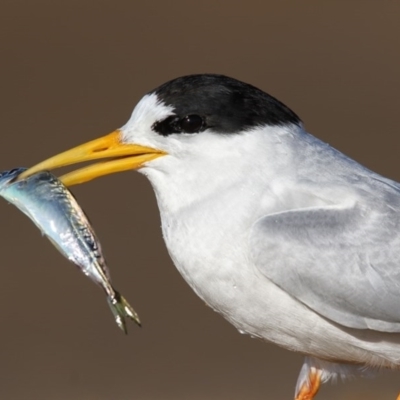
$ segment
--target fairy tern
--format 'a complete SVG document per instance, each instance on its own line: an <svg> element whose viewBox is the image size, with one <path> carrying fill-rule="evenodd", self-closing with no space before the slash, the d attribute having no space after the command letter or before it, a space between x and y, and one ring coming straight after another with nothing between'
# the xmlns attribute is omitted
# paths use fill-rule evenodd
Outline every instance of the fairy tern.
<svg viewBox="0 0 400 400"><path fill-rule="evenodd" d="M20 176L25 177L36 172L96 159L101 161L66 174L60 178L68 186L85 182L100 176L135 168L150 180L156 195L162 222L162 233L171 258L186 281L205 302L243 332L306 355L294 393L297 400L312 400L321 384L332 378L353 376L377 368L400 369L400 184L375 173L306 132L299 117L278 100L253 86L222 75L201 74L181 77L168 82L145 95L136 106L129 121L121 128L108 135L59 154L33 167Z"/></svg>

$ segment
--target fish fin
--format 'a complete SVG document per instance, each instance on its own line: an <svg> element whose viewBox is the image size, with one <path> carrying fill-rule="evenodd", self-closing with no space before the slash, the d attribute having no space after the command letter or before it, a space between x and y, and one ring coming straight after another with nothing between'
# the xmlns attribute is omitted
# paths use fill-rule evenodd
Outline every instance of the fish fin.
<svg viewBox="0 0 400 400"><path fill-rule="evenodd" d="M119 328L124 331L125 334L127 334L127 329L125 319L126 317L132 319L138 326L142 326L138 315L135 311L121 294L114 289L114 297L108 297L107 301L114 316L116 322Z"/></svg>

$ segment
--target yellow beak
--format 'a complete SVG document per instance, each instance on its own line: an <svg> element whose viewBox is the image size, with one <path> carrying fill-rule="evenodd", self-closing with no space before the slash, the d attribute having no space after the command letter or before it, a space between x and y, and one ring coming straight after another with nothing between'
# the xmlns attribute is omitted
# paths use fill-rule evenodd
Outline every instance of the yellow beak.
<svg viewBox="0 0 400 400"><path fill-rule="evenodd" d="M117 130L105 136L83 144L52 157L36 165L22 173L18 179L23 179L33 174L43 170L49 170L77 163L98 159L107 159L100 162L75 170L60 177L60 179L66 186L70 186L86 182L101 176L132 169L138 169L145 163L168 153L166 153L160 150L143 146L131 144L126 144L121 141L121 132Z"/></svg>

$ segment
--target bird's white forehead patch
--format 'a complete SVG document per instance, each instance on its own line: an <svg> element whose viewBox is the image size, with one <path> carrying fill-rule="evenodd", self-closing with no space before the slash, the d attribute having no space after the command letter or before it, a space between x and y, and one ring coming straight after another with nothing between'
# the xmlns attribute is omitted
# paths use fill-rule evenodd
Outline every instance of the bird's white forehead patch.
<svg viewBox="0 0 400 400"><path fill-rule="evenodd" d="M165 105L165 103L161 101L155 93L151 93L144 96L139 102L134 109L130 119L128 121L121 129L122 135L122 141L128 143L138 139L140 136L148 134L148 133L155 122L162 120L175 113L173 107Z"/></svg>

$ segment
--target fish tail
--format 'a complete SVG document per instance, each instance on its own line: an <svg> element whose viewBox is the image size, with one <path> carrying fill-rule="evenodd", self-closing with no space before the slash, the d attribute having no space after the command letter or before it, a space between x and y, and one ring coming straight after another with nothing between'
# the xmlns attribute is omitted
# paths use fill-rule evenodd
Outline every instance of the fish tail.
<svg viewBox="0 0 400 400"><path fill-rule="evenodd" d="M125 318L129 318L135 322L138 326L142 326L138 315L135 311L121 294L114 289L114 296L107 299L108 303L113 314L116 322L119 328L124 331L125 334L127 334L127 329L126 325Z"/></svg>

